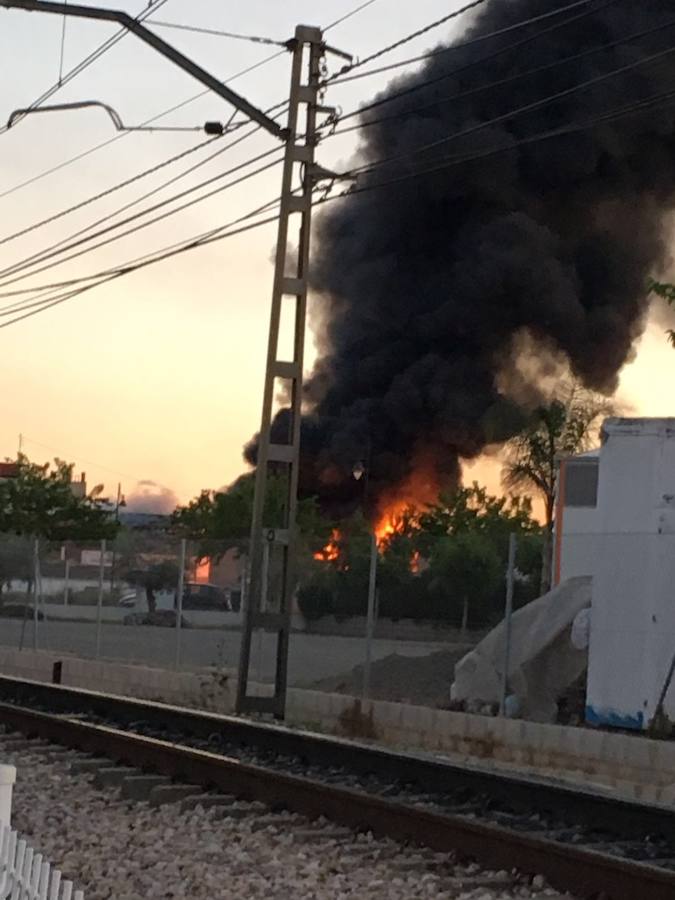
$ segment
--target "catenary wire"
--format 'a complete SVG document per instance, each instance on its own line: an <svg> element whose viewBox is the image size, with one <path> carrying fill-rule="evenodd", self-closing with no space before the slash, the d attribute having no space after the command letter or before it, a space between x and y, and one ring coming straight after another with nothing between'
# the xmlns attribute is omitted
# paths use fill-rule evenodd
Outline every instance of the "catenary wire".
<svg viewBox="0 0 675 900"><path fill-rule="evenodd" d="M330 134L326 137L331 137L352 132L389 121L404 119L414 116L428 109L434 109L443 104L455 102L493 89L502 87L524 78L533 76L614 48L660 31L675 26L675 20L632 34L608 43L592 47L586 50L515 74L450 96L437 98L428 104L418 105L408 110L367 120L344 128L331 129Z"/></svg>
<svg viewBox="0 0 675 900"><path fill-rule="evenodd" d="M480 122L440 139L433 141L414 150L414 154L426 152L432 150L458 138L473 134L488 127L501 123L521 114L533 111L552 104L577 92L589 88L646 64L655 61L675 52L675 47L671 47L649 55L635 61L574 85L568 88L506 112L483 122ZM352 176L369 172L386 165L409 158L411 153L407 152L365 164L346 173Z"/></svg>
<svg viewBox="0 0 675 900"><path fill-rule="evenodd" d="M457 42L447 46L435 48L417 56L355 74L332 78L330 82L331 87L351 82L404 67L457 50L476 45L492 38L502 36L522 28L573 10L581 6L587 6L592 0L575 0L575 2L517 22L494 31L484 33L470 39Z"/></svg>
<svg viewBox="0 0 675 900"><path fill-rule="evenodd" d="M6 279L0 282L0 287L5 287L48 270L128 236L221 193L271 168L281 164L282 159L275 159L235 179L160 215L127 229L119 234L108 237L92 246L74 252L26 272L22 268L10 267L0 273ZM61 257L63 253L89 242L169 204L191 193L195 190L222 178L273 154L282 152L282 147L273 148L237 166L177 195L167 199L120 222L94 233L86 238L75 241L52 254L45 255L37 262L44 262L54 256Z"/></svg>
<svg viewBox="0 0 675 900"><path fill-rule="evenodd" d="M320 206L333 201L346 200L355 195L396 185L414 178L421 177L496 154L510 151L517 147L572 134L627 115L641 112L664 100L675 100L675 89L605 113L590 119L516 141L462 157L449 158L430 167L420 169L389 180L351 189L346 193L324 198L314 202L313 206ZM57 303L94 288L110 275L122 276L175 255L255 227L275 221L279 217L275 215L231 233L219 233L235 224L231 223L196 238L140 258L140 262L134 262L81 279L87 281L100 278L95 284L87 285L75 292L69 292L66 298L57 298ZM262 211L279 202L277 199L240 218L237 222L259 215ZM49 307L43 306L29 313L33 315ZM4 327L27 316L22 316L0 326ZM7 314L0 309L0 316Z"/></svg>
<svg viewBox="0 0 675 900"><path fill-rule="evenodd" d="M168 258L193 249L226 239L276 221L279 217L275 214L256 222L241 225L237 227L231 227L234 223L223 227L230 230L197 241L186 243L180 247L167 252L141 263L136 264L133 268L123 269L110 273L93 284L84 286L65 293L46 302L38 308L31 309L5 322L0 324L1 329L38 314L103 284L122 276ZM235 222L242 222L259 213L252 213L235 220Z"/></svg>
<svg viewBox="0 0 675 900"><path fill-rule="evenodd" d="M580 123L573 124L508 142L508 143L459 156L442 157L429 167L417 169L384 181L350 188L346 192L319 200L313 205L322 205L328 202L382 188L391 187L422 176L439 172L460 165L485 159L492 156L511 151L516 148L581 132L597 125L616 120L624 116L645 111L664 101L675 100L675 88L654 96L602 114Z"/></svg>
<svg viewBox="0 0 675 900"><path fill-rule="evenodd" d="M37 263L46 258L58 254L50 252L62 248L57 252L62 253L66 248L62 246L86 233L99 225L103 224L148 198L155 195L177 181L187 176L253 135L260 131L260 126L254 125L250 130L234 140L219 148L214 152L151 190L137 197L120 207L46 248L21 260L0 272L0 276L6 275ZM182 194L177 196L180 197L216 181L239 169L240 165L233 169L229 170L195 186ZM281 106L285 108L287 102L281 103L269 108L266 112L270 114ZM144 215L159 207L151 207L138 215ZM275 119L282 114L284 109L274 114ZM118 227L126 222L121 222L112 227ZM78 207L73 207L63 213L64 214ZM127 183L123 183L115 187L123 187ZM87 239L88 241L97 235L93 235ZM32 228L24 229L24 233ZM104 195L112 191L108 190ZM171 202L178 198L174 197ZM271 149L270 153L275 152ZM253 161L260 158L256 157Z"/></svg>
<svg viewBox="0 0 675 900"><path fill-rule="evenodd" d="M250 35L196 26L187 25L180 23L172 23L153 19L152 23L154 26L222 37L247 41L259 44L272 45L286 48L288 41L281 41L262 36Z"/></svg>
<svg viewBox="0 0 675 900"><path fill-rule="evenodd" d="M417 38L422 36L450 21L463 15L468 12L485 4L489 0L473 0L458 9L442 17L382 48L361 59L346 65L323 81L324 86L353 70L369 63Z"/></svg>
<svg viewBox="0 0 675 900"><path fill-rule="evenodd" d="M595 14L619 2L619 0L607 0L603 4L573 15L561 22L555 23L543 29L498 49L449 71L382 96L348 113L341 115L340 121L343 122L360 115L441 82L452 78L510 52L517 50L545 36Z"/></svg>
<svg viewBox="0 0 675 900"><path fill-rule="evenodd" d="M324 27L323 31L326 32L346 21L356 15L363 10L377 2L380 0L367 0L355 8L341 16Z"/></svg>
<svg viewBox="0 0 675 900"><path fill-rule="evenodd" d="M65 168L70 165L130 135L133 132L121 132L110 138L28 179L0 192L1 199L15 192ZM183 108L210 93L208 88L170 107L142 122L141 127L148 126L166 116ZM285 50L276 52L241 70L224 80L222 84L227 84L261 67L285 54Z"/></svg>
<svg viewBox="0 0 675 900"><path fill-rule="evenodd" d="M164 168L213 143L218 142L223 136L241 128L249 120L245 120L232 126L224 134L204 141L99 193L38 222L24 228L0 240L1 245L33 231L128 186ZM201 167L241 143L262 128L257 125L240 137L228 143L192 166L153 189L53 245L47 249L52 249L85 232L155 194ZM267 114L272 113L280 104L266 110ZM275 114L275 118L282 114L283 110ZM40 252L34 256L41 256Z"/></svg>

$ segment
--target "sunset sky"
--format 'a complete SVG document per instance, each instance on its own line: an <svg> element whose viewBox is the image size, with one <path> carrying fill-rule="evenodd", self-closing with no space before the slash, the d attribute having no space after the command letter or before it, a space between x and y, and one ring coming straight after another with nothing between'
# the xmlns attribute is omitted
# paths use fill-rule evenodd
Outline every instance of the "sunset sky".
<svg viewBox="0 0 675 900"><path fill-rule="evenodd" d="M177 257L98 288L46 312L0 330L0 457L15 455L21 433L25 453L41 462L57 454L86 471L91 484L103 481L112 494L119 480L129 496L143 480L153 480L172 502L229 482L243 470L241 447L258 427L266 345L275 226L271 225ZM100 109L31 115L0 137L0 240L205 140L200 133L147 133L126 135L80 160L17 190L23 182L115 136L113 124ZM126 124L137 124L201 92L201 86L129 34L47 102L98 100L111 104ZM143 230L0 291L90 274L225 223L278 195L280 168L274 168L231 190ZM55 16L0 10L0 123L15 109L30 104L58 78L63 20ZM357 0L250 0L246 4L169 0L156 13L157 20L287 39L298 22L324 26L358 6ZM448 12L445 0L381 0L328 32L330 43L361 57ZM651 323L622 376L620 397L636 415L672 415L675 352L666 344L663 321ZM0 246L1 270L43 249L117 209L216 150L219 143L53 223ZM156 32L223 80L277 51L277 47L158 27ZM264 108L286 98L290 57L284 55L231 83L255 105ZM146 202L156 202L274 146L272 138L259 133ZM70 19L65 30L64 72L117 30L112 25ZM159 121L162 125L197 126L210 119L228 120L232 110L219 98L208 95ZM331 89L325 101L349 111L387 84L386 74ZM355 151L354 134L327 141L317 156L325 167L339 169ZM445 27L386 56L389 63L418 54L439 39L461 32L459 24L452 33ZM498 489L498 462L473 465L469 474ZM137 0L114 4L136 15L148 5ZM0 298L2 306L22 298Z"/></svg>

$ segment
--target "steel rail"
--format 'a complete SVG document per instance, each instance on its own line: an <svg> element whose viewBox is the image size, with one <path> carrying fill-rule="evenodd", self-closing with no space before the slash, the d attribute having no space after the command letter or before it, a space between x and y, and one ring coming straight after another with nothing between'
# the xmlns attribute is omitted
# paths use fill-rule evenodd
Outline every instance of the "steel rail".
<svg viewBox="0 0 675 900"><path fill-rule="evenodd" d="M554 887L585 897L603 896L612 900L671 900L675 895L675 871L625 859L573 844L567 844L456 814L431 811L364 792L360 792L186 746L109 727L67 718L68 713L51 714L4 702L0 706L0 722L27 735L34 736L208 788L217 788L247 800L261 800L273 809L287 808L311 817L324 816L340 824L406 842L411 842L479 861L483 865L517 870L529 874L543 874ZM149 710L164 713L164 727L176 727L175 713L183 715L192 711L134 700L127 707L128 714ZM230 717L197 714L191 721L224 725L240 722ZM74 693L89 701L124 700L92 692L66 690L72 702ZM350 742L325 739L324 749L340 747L344 750ZM536 785L531 783L530 807L537 805ZM32 688L39 684L16 680L17 685ZM273 727L278 738L291 730ZM3 678L5 692L11 679Z"/></svg>

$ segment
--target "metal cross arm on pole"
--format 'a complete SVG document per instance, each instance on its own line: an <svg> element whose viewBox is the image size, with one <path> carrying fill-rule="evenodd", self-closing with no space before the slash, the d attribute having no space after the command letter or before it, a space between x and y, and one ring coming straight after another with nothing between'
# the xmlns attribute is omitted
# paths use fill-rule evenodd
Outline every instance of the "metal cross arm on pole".
<svg viewBox="0 0 675 900"><path fill-rule="evenodd" d="M284 141L288 139L288 131L219 80L177 50L127 13L122 11L73 4L48 0L0 0L0 7L30 11L116 22L127 29L222 98L226 100L274 136Z"/></svg>

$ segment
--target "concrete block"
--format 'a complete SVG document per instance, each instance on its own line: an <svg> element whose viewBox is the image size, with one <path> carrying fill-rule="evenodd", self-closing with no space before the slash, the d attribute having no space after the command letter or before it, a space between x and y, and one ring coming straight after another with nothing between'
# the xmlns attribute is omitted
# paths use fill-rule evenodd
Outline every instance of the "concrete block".
<svg viewBox="0 0 675 900"><path fill-rule="evenodd" d="M251 824L251 830L254 832L263 830L267 828L282 829L302 823L306 823L306 818L298 814L286 815L272 814L257 817Z"/></svg>
<svg viewBox="0 0 675 900"><path fill-rule="evenodd" d="M218 809L218 813L224 818L238 819L244 819L253 816L260 816L268 811L268 807L263 803L256 801L250 802L238 802Z"/></svg>
<svg viewBox="0 0 675 900"><path fill-rule="evenodd" d="M212 793L194 793L193 795L185 797L180 803L180 811L182 812L200 807L204 809L229 807L236 803L236 797L232 795Z"/></svg>
<svg viewBox="0 0 675 900"><path fill-rule="evenodd" d="M172 784L158 785L150 791L148 798L149 806L156 807L170 803L174 803L182 801L189 797L194 796L198 789L194 785Z"/></svg>
<svg viewBox="0 0 675 900"><path fill-rule="evenodd" d="M123 766L117 766L111 767L107 767L97 769L94 774L93 785L98 788L113 787L119 786L128 777L134 774L138 774L138 770L131 767Z"/></svg>
<svg viewBox="0 0 675 900"><path fill-rule="evenodd" d="M121 783L121 796L126 799L139 800L147 800L152 790L159 786L171 784L171 780L168 776L139 774L134 774L124 778Z"/></svg>

